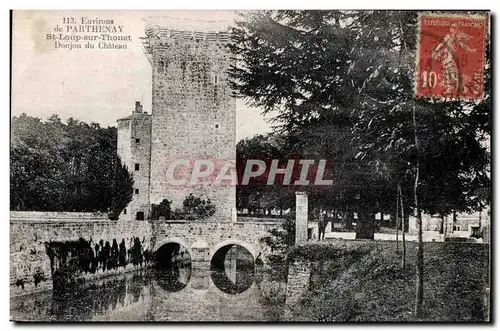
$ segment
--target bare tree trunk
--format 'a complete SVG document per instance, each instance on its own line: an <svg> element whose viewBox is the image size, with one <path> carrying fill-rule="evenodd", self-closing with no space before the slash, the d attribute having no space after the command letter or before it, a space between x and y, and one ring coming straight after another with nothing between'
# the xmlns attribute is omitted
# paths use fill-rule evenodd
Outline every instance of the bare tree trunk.
<svg viewBox="0 0 500 331"><path fill-rule="evenodd" d="M457 227L456 226L456 215L457 217L456 212L454 209L453 214L453 227L452 229L453 233L455 231Z"/></svg>
<svg viewBox="0 0 500 331"><path fill-rule="evenodd" d="M399 188L399 184L398 182L397 190L396 209L396 252L399 252L399 195L400 193Z"/></svg>
<svg viewBox="0 0 500 331"><path fill-rule="evenodd" d="M446 237L448 232L448 223L447 216L442 215L442 217L443 223L442 221L443 227L443 240L446 241ZM446 220L445 218L446 216Z"/></svg>
<svg viewBox="0 0 500 331"><path fill-rule="evenodd" d="M354 217L353 212L349 209L351 208L347 208L346 210L345 217L345 227L347 230L348 231L352 231L353 229L353 223Z"/></svg>
<svg viewBox="0 0 500 331"><path fill-rule="evenodd" d="M414 187L414 191L415 209L417 221L418 231L418 246L416 268L416 290L415 313L418 318L422 315L423 294L424 276L424 263L423 230L421 213L418 202L418 191L420 170L419 169L419 149L417 133L416 108L413 104L413 120L414 136L416 152L416 170Z"/></svg>
<svg viewBox="0 0 500 331"><path fill-rule="evenodd" d="M406 251L405 232L405 221L404 206L402 192L401 187L402 186L398 185L398 188L401 206L402 230L402 245L403 249L402 260L402 264L403 270L406 266Z"/></svg>
<svg viewBox="0 0 500 331"><path fill-rule="evenodd" d="M479 217L479 230L481 229L482 223L482 205L480 206Z"/></svg>
<svg viewBox="0 0 500 331"><path fill-rule="evenodd" d="M360 208L358 220L356 230L356 234L355 239L369 239L373 240L374 238L375 217L374 213L364 208Z"/></svg>
<svg viewBox="0 0 500 331"><path fill-rule="evenodd" d="M331 227L330 231L332 232L334 231L335 223L337 219L337 214L336 207L334 207L332 213Z"/></svg>

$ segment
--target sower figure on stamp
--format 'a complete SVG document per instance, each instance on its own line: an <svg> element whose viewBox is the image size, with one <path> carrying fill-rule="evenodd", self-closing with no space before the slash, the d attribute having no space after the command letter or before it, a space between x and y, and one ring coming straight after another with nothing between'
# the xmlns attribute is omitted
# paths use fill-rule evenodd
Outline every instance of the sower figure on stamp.
<svg viewBox="0 0 500 331"><path fill-rule="evenodd" d="M325 212L320 212L318 225L319 231L319 240L324 240L326 227L327 223Z"/></svg>

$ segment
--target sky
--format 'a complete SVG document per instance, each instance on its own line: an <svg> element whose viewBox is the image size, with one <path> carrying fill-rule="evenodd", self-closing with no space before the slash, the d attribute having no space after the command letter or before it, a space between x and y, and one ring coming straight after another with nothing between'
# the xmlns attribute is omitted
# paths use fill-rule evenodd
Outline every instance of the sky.
<svg viewBox="0 0 500 331"><path fill-rule="evenodd" d="M235 14L229 11L131 11L15 11L13 19L12 53L12 99L11 116L18 116L24 113L33 117L47 118L54 114L65 120L71 117L86 122L96 122L104 126L115 126L117 119L128 116L133 110L135 101L140 101L144 106L144 110L151 114L151 88L152 78L151 67L143 51L141 39L144 35L145 17L158 16L167 17L167 21L173 27L195 27L200 24L199 20L215 20L226 24L232 21ZM64 28L63 19L72 17L80 24L82 16L92 20L114 20L114 26L123 26L123 33L117 35L130 35L133 41L127 43L127 49L79 49L55 48L55 41L47 39L47 34L58 33L54 31L57 27ZM236 134L237 140L270 131L270 125L259 109L248 107L243 100L237 100L236 113L237 123Z"/></svg>

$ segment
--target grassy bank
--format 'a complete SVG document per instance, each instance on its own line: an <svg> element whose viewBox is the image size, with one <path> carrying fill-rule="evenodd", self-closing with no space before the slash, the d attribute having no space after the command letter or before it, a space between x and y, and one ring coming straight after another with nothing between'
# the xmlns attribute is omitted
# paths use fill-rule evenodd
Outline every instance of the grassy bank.
<svg viewBox="0 0 500 331"><path fill-rule="evenodd" d="M311 275L310 288L292 314L295 320L353 322L392 321L439 321L448 322L485 321L484 300L484 292L488 279L488 246L480 244L450 243L425 243L425 273L424 316L418 320L414 315L416 243L407 243L407 268L402 268L401 255L396 252L395 242L351 241L338 240L334 242L309 244L293 248L288 259L314 261Z"/></svg>

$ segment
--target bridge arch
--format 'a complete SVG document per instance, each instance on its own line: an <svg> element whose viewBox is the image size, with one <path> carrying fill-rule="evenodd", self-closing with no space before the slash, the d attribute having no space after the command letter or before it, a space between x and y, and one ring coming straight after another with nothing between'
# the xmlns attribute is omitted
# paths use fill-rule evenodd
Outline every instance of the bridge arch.
<svg viewBox="0 0 500 331"><path fill-rule="evenodd" d="M157 271L154 275L158 286L159 286L164 290L171 293L183 291L191 282L192 271L191 266L193 257L192 256L191 249L186 241L181 238L175 237L167 237L156 244L154 248L155 260Z"/></svg>
<svg viewBox="0 0 500 331"><path fill-rule="evenodd" d="M258 254L256 250L253 245L249 243L242 240L236 239L230 239L221 242L213 246L210 251L210 261L212 260L214 256L218 251L224 247L229 246L237 245L242 247L246 249L249 253L250 252L254 260L254 262L257 255Z"/></svg>
<svg viewBox="0 0 500 331"><path fill-rule="evenodd" d="M181 238L175 237L169 237L171 238L166 238L161 241L155 246L154 255L157 267L164 268L171 268L173 262L179 262L184 265L187 264L191 264L193 260L193 256L191 248L186 241Z"/></svg>
<svg viewBox="0 0 500 331"><path fill-rule="evenodd" d="M155 252L163 246L170 243L175 243L186 248L191 257L193 256L192 251L190 246L185 239L178 237L167 237L160 241L155 244L154 251Z"/></svg>

